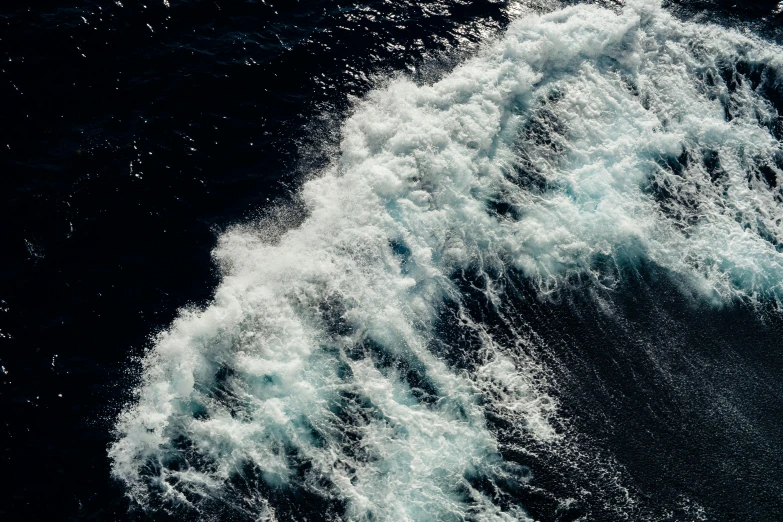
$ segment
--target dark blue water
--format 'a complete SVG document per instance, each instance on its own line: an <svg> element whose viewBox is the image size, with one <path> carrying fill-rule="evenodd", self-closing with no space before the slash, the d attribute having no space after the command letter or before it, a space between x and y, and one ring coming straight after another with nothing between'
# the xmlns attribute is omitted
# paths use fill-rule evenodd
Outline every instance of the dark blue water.
<svg viewBox="0 0 783 522"><path fill-rule="evenodd" d="M337 129L350 110L351 97L365 94L378 78L400 71L424 82L441 75L506 26L515 11L507 2L175 1L10 2L0 7L0 332L0 441L3 481L0 491L0 517L4 520L191 520L193 512L140 510L126 499L123 485L111 478L107 452L116 415L131 396L135 363L153 334L170 324L182 306L207 304L220 278L210 254L218 234L232 224L251 220L275 201L290 199L304 175L324 165L339 141ZM704 507L707 520L783 520L783 319L775 312L761 314L743 305L715 308L695 306L652 265L627 278L628 284L611 297L619 315L608 321L579 290L553 303L537 303L521 280L505 314L539 332L548 348L534 355L550 363L564 419L589 436L594 451L610 454L627 470L639 503L638 519L699 520L683 497ZM532 516L541 520L612 520L600 470L586 482L563 464L506 449L503 458L531 467L535 481L514 493ZM782 20L776 1L740 5L689 2L669 6L682 17L746 27L769 39L778 39ZM317 520L325 513L323 500L272 491L281 520ZM458 330L445 311L441 322L444 356L452 366L471 370L469 338L448 335ZM501 337L506 320L471 290L470 274L463 287L471 315ZM501 441L512 436L513 427L488 419ZM596 486L565 510L561 501L583 491L588 483ZM734 413L715 414L723 406Z"/></svg>

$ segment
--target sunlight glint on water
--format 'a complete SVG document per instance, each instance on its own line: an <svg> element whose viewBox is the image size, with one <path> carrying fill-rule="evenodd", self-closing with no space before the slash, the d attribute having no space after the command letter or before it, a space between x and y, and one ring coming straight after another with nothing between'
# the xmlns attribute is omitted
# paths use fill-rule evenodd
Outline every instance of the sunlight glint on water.
<svg viewBox="0 0 783 522"><path fill-rule="evenodd" d="M481 482L505 484L530 480L528 469L501 459L498 442L485 421L486 403L523 429L528 439L556 453L569 445L569 434L556 435L557 404L546 393L543 365L485 336L476 373L458 372L432 350L438 316L445 303L462 301L453 278L464 271L485 275L484 293L501 308L504 296L497 283L510 271L519 271L545 296L574 283L614 285L605 263L627 265L645 259L665 268L684 289L717 305L736 299L776 304L783 296L782 216L778 183L783 174L774 95L783 89L782 50L721 28L678 22L654 4L634 2L620 14L584 5L513 22L504 35L433 85L418 85L400 76L368 94L343 126L341 152L331 168L304 184L300 195L310 214L303 224L280 234L279 223L238 227L224 235L216 252L224 277L211 306L202 311L185 311L157 341L145 360L138 398L118 420L118 439L110 451L114 472L140 504L190 505L206 514L216 502L257 517L275 519L275 506L266 498L267 488L288 488L320 497L347 520L521 520L525 510L510 497L501 502L475 485Z"/></svg>

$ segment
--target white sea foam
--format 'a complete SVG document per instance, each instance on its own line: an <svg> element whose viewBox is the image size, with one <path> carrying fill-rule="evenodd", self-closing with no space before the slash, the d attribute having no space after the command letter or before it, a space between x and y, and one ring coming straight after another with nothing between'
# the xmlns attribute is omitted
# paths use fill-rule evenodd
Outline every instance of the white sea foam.
<svg viewBox="0 0 783 522"><path fill-rule="evenodd" d="M217 499L255 517L274 519L275 511L261 489L241 502L231 496L237 477L248 483L257 478L271 488L291 488L337 502L343 511L328 516L348 520L525 520L523 508L503 504L475 486L476 476L491 481L526 482L526 471L501 460L498 443L485 422L485 400L539 444L560 440L551 427L557 404L542 391L540 365L483 333L475 372L458 372L432 350L436 324L444 302L461 302L453 277L461 271L495 274L518 270L544 294L575 280L607 282L598 265L608 259L619 265L645 258L663 267L693 290L717 303L737 298L778 302L783 296L783 266L780 191L763 181L762 173L783 179L781 147L770 130L779 115L752 82L739 80L743 65L761 70L765 88L783 90L783 52L778 48L725 29L677 21L654 4L632 3L620 13L589 6L573 7L512 22L506 33L433 85L418 85L402 76L369 93L343 125L340 154L332 167L303 185L300 195L309 215L301 225L284 232L270 225L238 227L222 236L216 254L224 274L213 303L204 311L185 311L156 341L144 363L138 398L118 419L117 440L110 450L114 473L142 505L155 501L193 506L198 511ZM502 307L502 296L490 284L483 290Z"/></svg>

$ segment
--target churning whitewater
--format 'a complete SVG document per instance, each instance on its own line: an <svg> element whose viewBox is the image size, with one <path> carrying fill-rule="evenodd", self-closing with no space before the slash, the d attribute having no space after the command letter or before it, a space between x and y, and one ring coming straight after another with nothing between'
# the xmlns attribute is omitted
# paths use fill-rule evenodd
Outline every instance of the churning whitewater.
<svg viewBox="0 0 783 522"><path fill-rule="evenodd" d="M777 308L783 296L783 197L776 181L783 179L779 110L783 91L783 50L749 36L714 26L680 22L655 4L634 2L619 12L588 6L571 7L543 15L525 15L473 57L430 86L400 76L366 95L342 126L340 150L331 167L304 183L299 194L307 217L296 227L281 219L237 227L222 235L215 254L224 276L210 307L185 311L155 342L144 361L137 396L120 417L110 454L114 475L125 483L129 495L143 507L193 511L204 518L225 509L254 519L275 520L279 499L291 494L321 506L325 520L528 520L513 491L531 480L530 469L503 456L508 444L572 462L575 475L585 473L578 461L603 460L599 488L613 488L616 513L632 513L635 495L609 457L590 456L559 414L545 363L523 348L536 339L530 332L498 340L463 311L462 286L469 279L499 311L504 308L504 279L514 273L530 283L542 300L576 284L609 288L620 283L615 266L659 265L687 293L716 306L736 300ZM474 351L453 356L443 335L442 316L454 314L452 327L478 338ZM487 421L490 414L515 428L501 439Z"/></svg>

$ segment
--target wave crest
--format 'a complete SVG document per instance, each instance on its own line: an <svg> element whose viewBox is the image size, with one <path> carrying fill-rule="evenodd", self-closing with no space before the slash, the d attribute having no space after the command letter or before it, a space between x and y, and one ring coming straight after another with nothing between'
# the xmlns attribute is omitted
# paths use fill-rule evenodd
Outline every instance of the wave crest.
<svg viewBox="0 0 783 522"><path fill-rule="evenodd" d="M489 411L517 427L520 440L568 454L542 364L512 343L504 345L464 317L458 323L479 338L471 372L459 371L438 347L438 319L449 302L459 310L462 297L456 281L465 270L483 276L479 289L501 308L503 273L517 271L545 295L577 280L615 284L603 266L649 260L668 271L686 287L720 304L736 298L778 302L783 294L781 178L783 161L780 145L783 54L779 48L729 30L677 21L654 4L632 3L620 13L584 5L512 22L504 37L487 43L478 54L432 85L418 85L402 77L366 95L343 126L340 154L330 169L301 187L308 218L291 230L239 226L222 236L216 254L224 273L213 303L204 311L183 312L146 356L138 399L120 416L110 453L114 475L128 485L129 494L142 505L189 506L205 516L222 508L269 520L304 497L327 518L354 520L518 520L527 518L513 491L530 479L529 469L504 459L497 438L485 419Z"/></svg>

